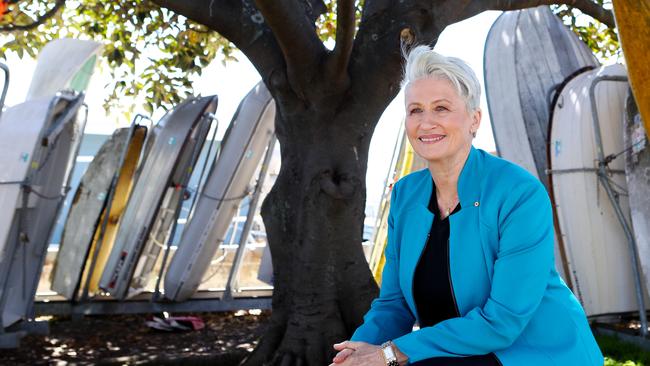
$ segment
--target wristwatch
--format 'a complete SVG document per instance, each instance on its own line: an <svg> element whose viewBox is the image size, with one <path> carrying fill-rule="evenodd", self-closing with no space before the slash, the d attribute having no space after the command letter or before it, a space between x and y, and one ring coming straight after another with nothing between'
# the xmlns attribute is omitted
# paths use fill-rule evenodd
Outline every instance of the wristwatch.
<svg viewBox="0 0 650 366"><path fill-rule="evenodd" d="M396 355L393 348L393 342L389 341L382 344L381 347L382 354L384 358L386 365L387 366L399 366Z"/></svg>

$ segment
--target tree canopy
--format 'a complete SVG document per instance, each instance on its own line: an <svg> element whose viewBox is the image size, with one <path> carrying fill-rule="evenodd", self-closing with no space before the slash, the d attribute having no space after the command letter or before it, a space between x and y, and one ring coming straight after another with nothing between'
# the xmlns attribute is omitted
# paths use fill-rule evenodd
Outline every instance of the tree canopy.
<svg viewBox="0 0 650 366"><path fill-rule="evenodd" d="M8 53L13 53L21 58L26 55L35 58L41 48L51 40L62 37L69 37L95 40L104 44L104 59L108 66L112 82L105 89L105 107L107 111L131 113L136 109L143 108L150 113L158 107L167 109L193 93L190 77L201 75L203 69L216 58L224 63L238 60L234 57L235 45L209 28L147 0L121 0L111 1L89 0L1 0L0 5L0 31L5 38L0 48L0 59L6 59ZM553 10L600 58L608 58L620 52L617 34L614 28L584 14L575 7L568 5L553 5ZM327 45L333 45L336 37L338 1L324 0L322 12L315 21L315 29L319 38ZM364 0L358 0L354 2L355 26L357 30L364 4ZM585 0L607 9L611 9L611 0ZM138 100L130 98L140 96Z"/></svg>

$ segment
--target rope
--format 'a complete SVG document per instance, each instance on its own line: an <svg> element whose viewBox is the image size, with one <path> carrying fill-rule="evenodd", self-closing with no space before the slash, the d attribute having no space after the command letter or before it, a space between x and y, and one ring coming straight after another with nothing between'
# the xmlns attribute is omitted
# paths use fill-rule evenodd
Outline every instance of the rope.
<svg viewBox="0 0 650 366"><path fill-rule="evenodd" d="M47 196L41 193L36 190L31 186L26 184L23 184L23 188L26 194L30 193L34 194L40 198L47 200L56 200L65 197L71 188L72 187L68 186L62 187L64 192L64 193L61 194L56 196Z"/></svg>
<svg viewBox="0 0 650 366"><path fill-rule="evenodd" d="M218 202L224 202L231 201L240 200L248 196L250 196L251 193L252 192L248 191L243 195L235 197L223 198L219 198L212 196L209 195L205 193L202 193L201 196Z"/></svg>

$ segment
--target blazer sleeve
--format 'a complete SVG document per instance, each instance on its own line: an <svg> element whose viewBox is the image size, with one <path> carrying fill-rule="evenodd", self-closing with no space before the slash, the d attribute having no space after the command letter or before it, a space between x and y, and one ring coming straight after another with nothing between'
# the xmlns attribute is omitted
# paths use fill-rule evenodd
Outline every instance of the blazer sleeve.
<svg viewBox="0 0 650 366"><path fill-rule="evenodd" d="M382 282L379 297L372 301L371 307L364 317L364 322L354 333L350 340L361 341L377 345L408 333L412 331L415 320L400 289L398 272L399 268L399 252L394 231L394 216L398 184L394 184L391 196L391 206L388 218L388 231L387 238L388 242L385 251L385 263L382 275Z"/></svg>
<svg viewBox="0 0 650 366"><path fill-rule="evenodd" d="M517 186L510 190L498 212L499 242L489 297L483 307L476 307L463 316L449 319L430 327L426 327L395 339L394 344L409 357L409 362L416 362L427 358L481 355L507 348L518 338L535 312L542 300L553 265L553 256L554 234L550 201L545 189L538 181L531 180Z"/></svg>

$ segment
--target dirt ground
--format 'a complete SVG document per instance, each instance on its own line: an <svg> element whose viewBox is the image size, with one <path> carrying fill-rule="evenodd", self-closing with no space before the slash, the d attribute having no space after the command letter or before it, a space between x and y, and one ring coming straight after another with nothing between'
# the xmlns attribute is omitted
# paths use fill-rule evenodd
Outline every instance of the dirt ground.
<svg viewBox="0 0 650 366"><path fill-rule="evenodd" d="M0 350L0 365L87 365L91 364L108 365L142 364L191 365L217 365L224 366L235 365L256 346L259 337L263 335L270 311L247 311L174 315L195 315L203 319L206 325L203 330L171 333L154 330L144 325L151 315L88 316L78 320L67 318L50 318L50 334L46 336L37 336L33 335L23 338L20 349L11 350Z"/></svg>

